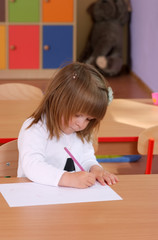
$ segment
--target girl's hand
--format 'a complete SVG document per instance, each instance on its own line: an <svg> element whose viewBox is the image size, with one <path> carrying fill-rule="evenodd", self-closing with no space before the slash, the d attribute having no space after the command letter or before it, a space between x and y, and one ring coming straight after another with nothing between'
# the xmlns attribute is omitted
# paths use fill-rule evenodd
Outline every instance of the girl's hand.
<svg viewBox="0 0 158 240"><path fill-rule="evenodd" d="M98 166L99 165L95 165L91 167L90 172L94 174L95 175L95 179L102 185L105 185L106 182L109 186L110 185L114 184L118 182L118 179L116 175L112 174L104 169Z"/></svg>
<svg viewBox="0 0 158 240"><path fill-rule="evenodd" d="M95 184L96 179L94 174L89 172L83 171L79 172L65 172L62 176L58 184L60 186L70 187L79 188L87 188Z"/></svg>

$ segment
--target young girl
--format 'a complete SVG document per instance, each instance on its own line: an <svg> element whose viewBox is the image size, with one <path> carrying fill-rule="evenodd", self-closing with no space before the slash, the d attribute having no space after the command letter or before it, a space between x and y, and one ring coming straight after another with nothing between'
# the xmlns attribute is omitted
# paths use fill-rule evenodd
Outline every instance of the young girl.
<svg viewBox="0 0 158 240"><path fill-rule="evenodd" d="M35 182L55 186L63 186L79 188L86 188L94 185L97 180L100 184L105 185L105 181L108 185L114 184L119 180L116 176L106 171L100 166L95 157L92 142L92 134L94 129L99 126L100 121L104 116L109 102L110 92L111 88L107 86L105 79L95 68L90 65L77 62L68 65L59 70L55 76L51 81L40 105L31 116L30 118L25 121L20 131L18 139L19 158L18 177L26 177ZM78 167L68 155L64 148L65 147L73 154L85 171L81 171Z"/></svg>

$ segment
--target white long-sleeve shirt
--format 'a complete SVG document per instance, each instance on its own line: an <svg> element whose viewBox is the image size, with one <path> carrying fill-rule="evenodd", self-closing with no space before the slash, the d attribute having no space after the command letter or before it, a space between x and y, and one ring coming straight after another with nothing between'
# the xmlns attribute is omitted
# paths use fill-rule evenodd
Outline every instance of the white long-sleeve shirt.
<svg viewBox="0 0 158 240"><path fill-rule="evenodd" d="M36 124L33 124L30 128L26 129L31 123L32 119L27 119L23 124L19 134L18 141L19 158L18 169L17 177L26 177L32 181L39 183L48 185L57 186L60 179L62 175L65 171L64 169L66 162L69 157L67 153L65 152L64 147L67 147L70 151L75 157L83 168L88 172L93 165L99 165L94 154L94 150L92 144L85 141L84 143L77 137L76 133L70 134L71 135L62 134L59 140L54 136L51 140L49 137L49 133L46 127L46 124L40 121ZM81 171L76 164L75 164L76 171Z"/></svg>

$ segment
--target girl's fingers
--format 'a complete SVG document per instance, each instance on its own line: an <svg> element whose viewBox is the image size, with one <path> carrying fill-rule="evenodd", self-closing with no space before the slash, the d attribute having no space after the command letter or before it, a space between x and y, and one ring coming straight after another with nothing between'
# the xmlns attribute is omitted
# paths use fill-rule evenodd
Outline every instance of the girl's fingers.
<svg viewBox="0 0 158 240"><path fill-rule="evenodd" d="M105 181L103 177L99 176L98 178L97 176L97 180L101 185L105 185Z"/></svg>
<svg viewBox="0 0 158 240"><path fill-rule="evenodd" d="M110 177L106 176L105 178L104 176L104 179L108 185L112 185L112 182Z"/></svg>
<svg viewBox="0 0 158 240"><path fill-rule="evenodd" d="M118 179L117 176L116 176L112 174L107 174L109 175L104 175L104 179L107 183L108 185L112 185L116 183L117 181L118 183Z"/></svg>

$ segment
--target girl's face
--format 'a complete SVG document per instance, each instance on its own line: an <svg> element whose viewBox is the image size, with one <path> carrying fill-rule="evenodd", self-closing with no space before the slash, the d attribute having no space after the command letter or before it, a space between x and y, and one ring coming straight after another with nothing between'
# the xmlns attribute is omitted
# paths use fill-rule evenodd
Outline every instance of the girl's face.
<svg viewBox="0 0 158 240"><path fill-rule="evenodd" d="M62 118L62 124L61 129L64 133L68 135L73 133L76 132L84 130L92 119L94 119L93 117L78 113L79 114L77 114L73 116L72 117L69 121L67 127L64 123L64 118Z"/></svg>

